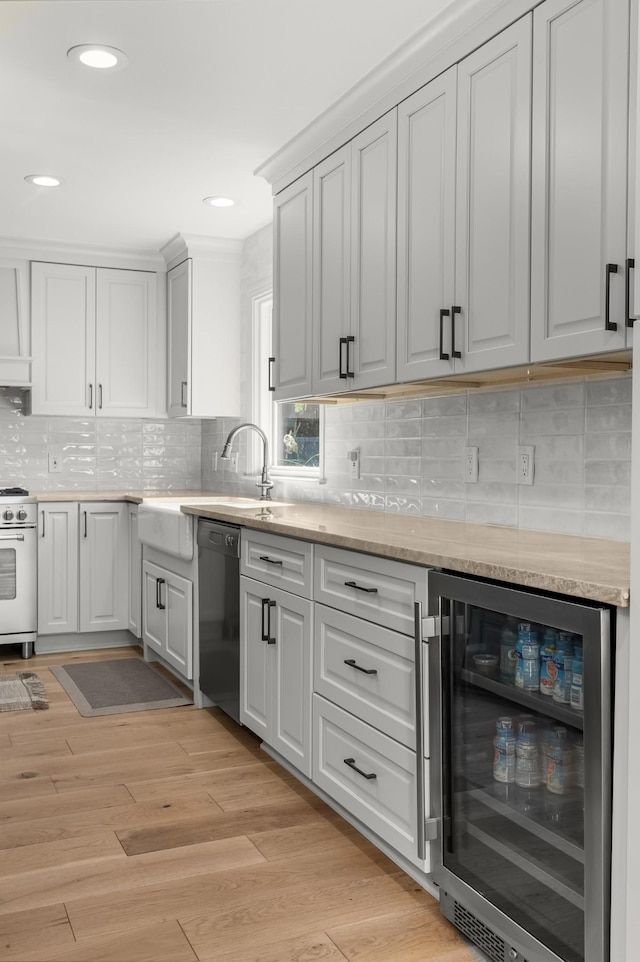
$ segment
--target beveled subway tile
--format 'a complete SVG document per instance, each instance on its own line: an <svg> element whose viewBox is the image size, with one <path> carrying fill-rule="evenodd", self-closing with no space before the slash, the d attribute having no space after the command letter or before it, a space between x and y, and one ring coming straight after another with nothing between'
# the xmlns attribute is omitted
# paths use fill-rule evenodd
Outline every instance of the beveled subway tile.
<svg viewBox="0 0 640 962"><path fill-rule="evenodd" d="M606 461L586 461L584 467L586 484L591 485L624 485L629 486L631 483L631 461L620 461L608 460Z"/></svg>
<svg viewBox="0 0 640 962"><path fill-rule="evenodd" d="M623 377L602 381L591 381L586 383L586 403L587 407L615 404L631 404L632 394L632 378L629 374Z"/></svg>
<svg viewBox="0 0 640 962"><path fill-rule="evenodd" d="M384 454L386 458L411 459L418 459L422 457L422 438L416 439L386 439L384 443Z"/></svg>
<svg viewBox="0 0 640 962"><path fill-rule="evenodd" d="M492 436L476 437L470 436L466 442L468 446L477 446L479 449L479 456L480 460L489 459L493 459L516 462L517 457L518 437L500 437Z"/></svg>
<svg viewBox="0 0 640 962"><path fill-rule="evenodd" d="M388 439L407 439L418 438L422 436L422 428L420 419L415 418L413 419L404 419L390 420L385 423L385 434Z"/></svg>
<svg viewBox="0 0 640 962"><path fill-rule="evenodd" d="M422 475L422 460L418 457L398 457L394 458L385 458L385 474L401 475L419 477Z"/></svg>
<svg viewBox="0 0 640 962"><path fill-rule="evenodd" d="M385 501L383 496L373 491L366 492L362 491L354 491L351 497L351 506L355 508L366 508L381 511L385 510Z"/></svg>
<svg viewBox="0 0 640 962"><path fill-rule="evenodd" d="M536 506L520 506L519 513L519 526L524 529L553 531L559 533L580 535L584 533L584 513L579 510L560 510L548 507Z"/></svg>
<svg viewBox="0 0 640 962"><path fill-rule="evenodd" d="M543 411L523 411L521 418L521 435L583 435L585 427L585 417L584 408L576 409L553 410Z"/></svg>
<svg viewBox="0 0 640 962"><path fill-rule="evenodd" d="M386 420L393 420L415 418L422 418L422 404L421 400L399 400L397 401L386 401L385 416Z"/></svg>
<svg viewBox="0 0 640 962"><path fill-rule="evenodd" d="M394 422L375 421L361 422L353 422L352 427L352 435L354 440L384 439L387 425ZM326 436L330 438L331 434L328 429ZM420 422L411 422L415 424Z"/></svg>
<svg viewBox="0 0 640 962"><path fill-rule="evenodd" d="M625 514L630 514L631 504L631 494L630 487L625 485L607 485L603 486L587 484L585 488L585 506L587 511L595 511Z"/></svg>
<svg viewBox="0 0 640 962"><path fill-rule="evenodd" d="M583 484L568 484L538 483L534 482L532 486L524 485L518 486L520 505L529 505L548 506L552 508L558 508L583 509L585 501L585 489Z"/></svg>
<svg viewBox="0 0 640 962"><path fill-rule="evenodd" d="M421 514L422 502L420 496L415 498L386 494L385 497L385 510L388 511L406 514Z"/></svg>
<svg viewBox="0 0 640 962"><path fill-rule="evenodd" d="M467 443L465 438L437 438L433 438L425 439L423 446L423 457L430 460L453 458L463 458L465 448Z"/></svg>
<svg viewBox="0 0 640 962"><path fill-rule="evenodd" d="M408 495L414 497L420 497L422 485L421 479L413 477L393 476L387 476L384 480L385 489L388 494L403 495Z"/></svg>
<svg viewBox="0 0 640 962"><path fill-rule="evenodd" d="M421 474L423 479L462 479L464 474L464 467L462 458L423 458Z"/></svg>
<svg viewBox="0 0 640 962"><path fill-rule="evenodd" d="M551 460L535 457L534 464L534 486L541 483L582 484L585 479L585 463L581 460Z"/></svg>
<svg viewBox="0 0 640 962"><path fill-rule="evenodd" d="M439 397L430 397L422 399L423 411L423 417L433 417L438 416L442 417L466 415L468 406L468 399L466 394L458 395L447 395Z"/></svg>
<svg viewBox="0 0 640 962"><path fill-rule="evenodd" d="M535 449L534 456L536 461L540 459L554 460L584 460L585 435L523 435L519 442L524 445L533 445Z"/></svg>
<svg viewBox="0 0 640 962"><path fill-rule="evenodd" d="M464 501L467 495L465 482L460 480L442 479L423 479L422 484L422 496L434 500L455 500Z"/></svg>
<svg viewBox="0 0 640 962"><path fill-rule="evenodd" d="M504 413L519 412L520 408L520 390L507 389L502 391L471 393L468 398L468 409L470 415L484 415Z"/></svg>
<svg viewBox="0 0 640 962"><path fill-rule="evenodd" d="M485 524L494 524L517 527L518 513L517 505L500 504L480 502L471 502L467 501L466 508L465 518L468 522Z"/></svg>
<svg viewBox="0 0 640 962"><path fill-rule="evenodd" d="M386 481L385 477L380 475L361 473L360 479L353 479L351 483L353 491L367 491L380 493L384 492Z"/></svg>
<svg viewBox="0 0 640 962"><path fill-rule="evenodd" d="M424 516L452 520L464 521L466 516L466 503L462 501L439 499L434 499L427 497L422 497L422 513Z"/></svg>
<svg viewBox="0 0 640 962"><path fill-rule="evenodd" d="M585 513L584 524L584 536L604 538L625 542L630 541L630 516L626 514L617 514L609 512L601 512L589 511Z"/></svg>
<svg viewBox="0 0 640 962"><path fill-rule="evenodd" d="M630 404L617 405L610 404L599 407L586 409L586 427L587 433L596 432L631 432L631 419L632 413Z"/></svg>
<svg viewBox="0 0 640 962"><path fill-rule="evenodd" d="M508 460L479 457L479 482L496 482L515 483L516 479L516 458Z"/></svg>
<svg viewBox="0 0 640 962"><path fill-rule="evenodd" d="M572 384L562 385L548 385L536 387L528 387L522 391L522 410L528 412L560 409L565 408L583 408L585 403L585 387L583 382L577 382Z"/></svg>
<svg viewBox="0 0 640 962"><path fill-rule="evenodd" d="M325 432L327 439L331 439L333 441L345 439L351 439L353 436L353 424L350 422L341 422L330 426L332 427Z"/></svg>
<svg viewBox="0 0 640 962"><path fill-rule="evenodd" d="M493 414L469 414L468 421L468 434L475 437L498 436L503 437L508 436L517 437L519 433L520 421L520 416L518 412L508 412Z"/></svg>
<svg viewBox="0 0 640 962"><path fill-rule="evenodd" d="M432 438L455 437L465 438L467 434L467 415L462 416L434 417L427 417L422 420L422 436L426 438Z"/></svg>
<svg viewBox="0 0 640 962"><path fill-rule="evenodd" d="M466 484L467 502L481 502L485 503L492 502L500 502L506 505L516 503L517 501L517 485L514 483L489 481L487 482L480 481L473 484Z"/></svg>
<svg viewBox="0 0 640 962"><path fill-rule="evenodd" d="M632 436L630 432L607 434L587 434L585 440L585 460L613 458L612 459L630 460L632 447Z"/></svg>

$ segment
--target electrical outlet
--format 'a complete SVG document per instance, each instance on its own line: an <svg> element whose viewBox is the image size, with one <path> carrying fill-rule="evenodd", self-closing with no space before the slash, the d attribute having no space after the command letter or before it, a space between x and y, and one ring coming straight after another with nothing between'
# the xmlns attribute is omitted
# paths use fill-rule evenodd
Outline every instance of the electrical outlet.
<svg viewBox="0 0 640 962"><path fill-rule="evenodd" d="M50 451L48 455L48 469L49 473L60 473L62 470L61 461L61 457L58 451Z"/></svg>
<svg viewBox="0 0 640 962"><path fill-rule="evenodd" d="M478 459L479 449L475 446L465 447L464 476L465 483L478 483L479 463L479 457Z"/></svg>
<svg viewBox="0 0 640 962"><path fill-rule="evenodd" d="M350 464L350 477L356 480L360 478L360 453L359 449L355 449L348 452L348 457Z"/></svg>
<svg viewBox="0 0 640 962"><path fill-rule="evenodd" d="M532 485L534 476L534 446L518 446L517 474L517 484Z"/></svg>

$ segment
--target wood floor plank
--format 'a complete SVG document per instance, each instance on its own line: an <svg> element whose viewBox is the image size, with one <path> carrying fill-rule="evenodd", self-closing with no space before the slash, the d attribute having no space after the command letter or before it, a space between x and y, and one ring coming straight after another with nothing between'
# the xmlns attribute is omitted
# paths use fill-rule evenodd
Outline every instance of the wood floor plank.
<svg viewBox="0 0 640 962"><path fill-rule="evenodd" d="M101 809L133 804L133 799L123 784L60 794L56 793L51 781L52 790L44 799L40 796L16 799L0 802L0 828L9 823L21 822L87 811L94 812ZM2 838L0 834L0 849L2 846Z"/></svg>
<svg viewBox="0 0 640 962"><path fill-rule="evenodd" d="M114 832L99 832L79 837L2 850L2 873L0 877L0 911L4 911L16 891L20 888L22 881L15 876L28 876L29 880L28 884L32 884L32 875L52 869L59 871L69 866L74 869L77 864L84 861L93 862L106 859L126 860L126 856ZM48 901L65 901L56 893L56 898Z"/></svg>
<svg viewBox="0 0 640 962"><path fill-rule="evenodd" d="M343 847L347 850L351 850L361 837L357 831L336 814L327 809L325 814L312 822L298 825L288 824L281 828L264 831L252 830L248 833L250 839L267 860L296 857L306 854L311 858L317 852Z"/></svg>
<svg viewBox="0 0 640 962"><path fill-rule="evenodd" d="M25 765L23 770L5 778L4 773L0 782L0 804L14 800L52 797L56 797L56 790L53 781L49 775L40 775L29 768L28 759L25 759Z"/></svg>
<svg viewBox="0 0 640 962"><path fill-rule="evenodd" d="M168 741L147 748L143 755L137 746L126 747L100 752L88 752L80 756L71 754L63 756L49 757L45 752L41 755L37 768L38 774L48 774L57 782L86 779L94 776L98 778L104 775L108 781L122 772L131 774L138 770L142 779L146 770L157 772L157 762L161 760L163 767L169 762L183 765L188 772L191 758L174 742ZM2 767L8 778L21 770L24 766L19 759L6 762Z"/></svg>
<svg viewBox="0 0 640 962"><path fill-rule="evenodd" d="M0 880L0 913L35 910L55 902L64 902L67 908L76 900L91 897L107 898L113 893L120 894L160 883L176 884L186 879L263 863L264 858L246 837L226 839L194 847L179 848L128 858L113 836L119 852L100 858L97 854L92 862L88 860L65 863L64 852L57 866L30 871L22 875L13 874Z"/></svg>
<svg viewBox="0 0 640 962"><path fill-rule="evenodd" d="M64 905L56 904L39 911L36 926L32 912L19 912L0 916L0 959L9 962L48 962L54 951L61 951L67 946L76 944Z"/></svg>
<svg viewBox="0 0 640 962"><path fill-rule="evenodd" d="M23 761L31 757L37 756L44 752L51 757L56 757L73 754L72 753L67 741L58 737L49 735L42 745L35 746L31 746L27 748L20 747L10 743L6 746L0 747L0 764L4 765L8 762L15 761Z"/></svg>
<svg viewBox="0 0 640 962"><path fill-rule="evenodd" d="M52 955L49 962L114 962L114 960L126 960L126 962L197 962L197 957L177 921L169 921L161 924L132 931L110 938L101 937L97 940L83 940L61 954Z"/></svg>
<svg viewBox="0 0 640 962"><path fill-rule="evenodd" d="M145 803L135 803L119 806L112 806L97 810L89 810L33 819L3 826L0 843L4 849L87 835L99 829L109 829L115 832L123 832L140 828L152 830L163 825L171 826L176 822L220 813L220 809L206 792L189 796L181 796L174 798L167 796L162 800Z"/></svg>
<svg viewBox="0 0 640 962"><path fill-rule="evenodd" d="M441 914L435 900L431 909L422 908L405 915L385 915L377 919L354 922L344 926L328 928L328 935L350 962L414 962L472 962L472 956L466 946L460 944L460 936L454 928Z"/></svg>
<svg viewBox="0 0 640 962"><path fill-rule="evenodd" d="M243 947L242 962L349 962L346 958L325 932L314 931L291 939L286 939L250 948ZM215 956L216 962L239 962L238 951L234 941L230 940L226 948L221 947Z"/></svg>

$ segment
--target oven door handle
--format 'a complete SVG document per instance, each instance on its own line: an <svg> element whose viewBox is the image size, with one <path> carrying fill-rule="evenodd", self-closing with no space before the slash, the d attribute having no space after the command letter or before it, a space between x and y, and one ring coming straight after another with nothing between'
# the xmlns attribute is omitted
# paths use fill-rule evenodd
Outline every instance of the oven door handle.
<svg viewBox="0 0 640 962"><path fill-rule="evenodd" d="M25 534L15 534L13 535L0 535L0 541L25 541Z"/></svg>

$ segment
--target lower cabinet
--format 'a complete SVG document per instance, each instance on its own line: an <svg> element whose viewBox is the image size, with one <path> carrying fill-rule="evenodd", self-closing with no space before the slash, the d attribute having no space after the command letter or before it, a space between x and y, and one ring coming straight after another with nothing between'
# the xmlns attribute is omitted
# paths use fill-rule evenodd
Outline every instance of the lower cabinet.
<svg viewBox="0 0 640 962"><path fill-rule="evenodd" d="M241 663L240 721L306 776L311 777L311 699L312 677L311 636L312 605L309 600L242 575L240 593Z"/></svg>
<svg viewBox="0 0 640 962"><path fill-rule="evenodd" d="M138 537L138 506L134 504L129 504L129 576L130 574L128 629L136 638L141 638L142 632L142 603L141 598L142 580L142 547Z"/></svg>
<svg viewBox="0 0 640 962"><path fill-rule="evenodd" d="M38 634L43 635L126 629L128 625L129 582L128 505L120 502L50 502L39 506L38 571Z"/></svg>
<svg viewBox="0 0 640 962"><path fill-rule="evenodd" d="M182 676L187 679L193 679L193 585L191 581L145 559L142 568L142 608L143 624L142 635L145 645L155 652Z"/></svg>

